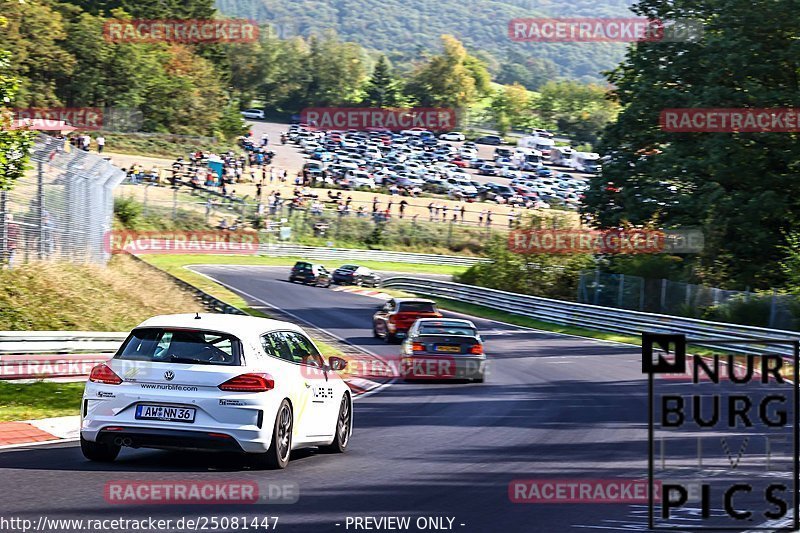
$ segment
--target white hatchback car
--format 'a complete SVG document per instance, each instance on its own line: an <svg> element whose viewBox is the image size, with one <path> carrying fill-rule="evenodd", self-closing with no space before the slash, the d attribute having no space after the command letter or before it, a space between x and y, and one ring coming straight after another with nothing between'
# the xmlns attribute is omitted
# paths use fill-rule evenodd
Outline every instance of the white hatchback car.
<svg viewBox="0 0 800 533"><path fill-rule="evenodd" d="M255 109L247 109L243 111L242 110L241 114L244 118L251 119L265 120L265 113L263 110Z"/></svg>
<svg viewBox="0 0 800 533"><path fill-rule="evenodd" d="M147 320L134 329L111 360L93 368L83 395L80 438L82 452L89 460L107 462L115 460L122 447L245 452L265 467L285 468L292 450L316 445L329 452L345 452L352 432L353 415L351 390L336 372L346 367L346 361L335 356L325 361L313 343L300 327L290 323L253 317L215 314L161 315Z"/></svg>

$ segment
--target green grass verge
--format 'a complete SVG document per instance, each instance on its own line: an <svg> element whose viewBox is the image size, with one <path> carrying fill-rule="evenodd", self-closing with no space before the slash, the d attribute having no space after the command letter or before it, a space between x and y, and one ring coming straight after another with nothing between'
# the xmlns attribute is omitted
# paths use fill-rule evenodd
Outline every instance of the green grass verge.
<svg viewBox="0 0 800 533"><path fill-rule="evenodd" d="M154 255L142 257L148 262L173 274L177 275L173 269L185 270L183 266L202 264L252 265L271 266L292 266L296 261L308 259L300 257L269 257L249 255L236 256L230 255ZM330 269L337 268L342 265L355 263L376 270L417 273L452 275L464 272L468 267L444 265L427 265L391 262L331 260L329 261L315 261L323 264Z"/></svg>
<svg viewBox="0 0 800 533"><path fill-rule="evenodd" d="M24 383L0 382L0 421L13 421L75 415L80 415L80 404L84 383L64 383L44 382Z"/></svg>

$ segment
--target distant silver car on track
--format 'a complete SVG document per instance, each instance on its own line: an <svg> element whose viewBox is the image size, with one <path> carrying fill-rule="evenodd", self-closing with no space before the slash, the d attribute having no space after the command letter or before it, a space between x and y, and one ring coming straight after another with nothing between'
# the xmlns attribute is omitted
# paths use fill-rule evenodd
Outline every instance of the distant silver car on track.
<svg viewBox="0 0 800 533"><path fill-rule="evenodd" d="M403 360L404 379L429 379L468 380L481 383L485 381L486 365L486 357L482 340L475 325L468 320L443 318L422 318L415 321L402 344L401 352Z"/></svg>

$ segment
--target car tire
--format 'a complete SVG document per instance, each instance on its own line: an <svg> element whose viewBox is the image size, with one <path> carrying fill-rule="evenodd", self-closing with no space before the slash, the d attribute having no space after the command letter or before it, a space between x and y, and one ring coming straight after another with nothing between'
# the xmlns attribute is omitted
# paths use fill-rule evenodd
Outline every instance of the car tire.
<svg viewBox="0 0 800 533"><path fill-rule="evenodd" d="M260 464L268 469L284 469L288 465L291 452L293 421L293 416L291 407L288 400L284 399L279 406L274 424L270 446L267 452L258 456Z"/></svg>
<svg viewBox="0 0 800 533"><path fill-rule="evenodd" d="M476 378L472 380L475 383L484 383L484 376L479 377L481 378Z"/></svg>
<svg viewBox="0 0 800 533"><path fill-rule="evenodd" d="M320 446L320 450L324 453L344 453L348 445L352 426L352 407L347 393L342 398L336 421L336 429L334 439L330 445L324 446Z"/></svg>
<svg viewBox="0 0 800 533"><path fill-rule="evenodd" d="M117 457L121 450L121 446L115 445L111 443L101 443L89 441L82 436L80 438L80 444L82 453L86 459L95 462L105 462L103 463L113 462Z"/></svg>

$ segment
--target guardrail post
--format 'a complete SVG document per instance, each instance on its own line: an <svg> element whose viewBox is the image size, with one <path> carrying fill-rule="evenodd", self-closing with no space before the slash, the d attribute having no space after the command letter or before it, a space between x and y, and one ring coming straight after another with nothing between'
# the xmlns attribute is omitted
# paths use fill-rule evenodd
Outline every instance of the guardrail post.
<svg viewBox="0 0 800 533"><path fill-rule="evenodd" d="M776 303L777 297L775 288L774 290L773 288L770 310L769 327L773 327L776 319L777 310Z"/></svg>
<svg viewBox="0 0 800 533"><path fill-rule="evenodd" d="M638 278L641 280L640 283L640 294L639 309L640 311L644 311L645 301L645 280L642 278Z"/></svg>
<svg viewBox="0 0 800 533"><path fill-rule="evenodd" d="M624 274L620 274L619 288L618 293L618 306L619 308L623 308L624 298L624 290L625 276Z"/></svg>
<svg viewBox="0 0 800 533"><path fill-rule="evenodd" d="M594 290L594 296L593 300L595 305L598 305L599 299L599 286L600 274L599 269L595 269Z"/></svg>
<svg viewBox="0 0 800 533"><path fill-rule="evenodd" d="M38 235L39 233L38 258L43 261L45 254L45 225L44 216L45 212L44 203L43 167L43 164L40 160L37 165L37 216L39 228Z"/></svg>
<svg viewBox="0 0 800 533"><path fill-rule="evenodd" d="M663 314L666 308L666 300L667 280L662 278L661 283L660 308L660 310Z"/></svg>
<svg viewBox="0 0 800 533"><path fill-rule="evenodd" d="M7 252L8 248L7 241L7 192L4 190L0 192L0 268L7 257Z"/></svg>

